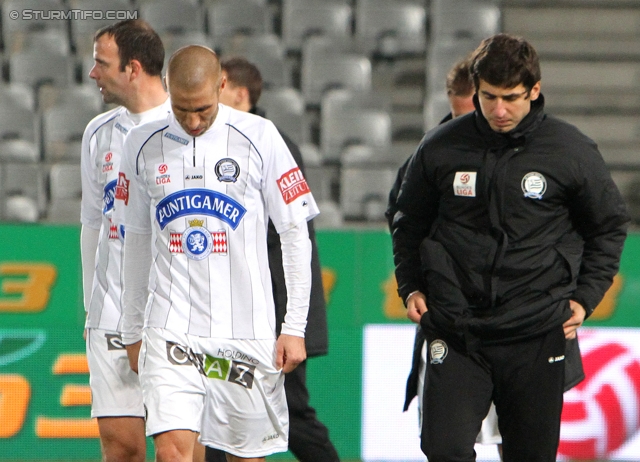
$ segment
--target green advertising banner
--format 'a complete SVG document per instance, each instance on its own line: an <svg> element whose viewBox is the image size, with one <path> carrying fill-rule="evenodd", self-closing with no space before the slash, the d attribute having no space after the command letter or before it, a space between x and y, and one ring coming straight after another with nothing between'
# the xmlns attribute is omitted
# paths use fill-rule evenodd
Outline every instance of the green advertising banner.
<svg viewBox="0 0 640 462"><path fill-rule="evenodd" d="M81 298L81 271L79 249L79 230L78 226L1 225L0 236L3 248L0 258L0 460L100 460L96 422L90 419L90 395L84 343L82 336L84 317ZM363 327L368 324L408 323L401 301L397 298L389 234L381 230L319 231L317 235L328 307L330 355L309 360L308 381L312 402L321 420L329 427L332 439L343 459L360 459L361 453ZM640 311L634 306L640 295L640 236L633 235L627 240L619 276L588 325L640 327Z"/></svg>

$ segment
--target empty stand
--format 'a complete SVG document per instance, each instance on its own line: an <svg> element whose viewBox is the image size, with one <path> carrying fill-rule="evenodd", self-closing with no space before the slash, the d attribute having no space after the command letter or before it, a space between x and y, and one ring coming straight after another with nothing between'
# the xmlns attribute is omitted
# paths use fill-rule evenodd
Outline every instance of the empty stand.
<svg viewBox="0 0 640 462"><path fill-rule="evenodd" d="M141 19L148 21L155 30L160 34L166 33L179 34L190 32L204 31L204 13L201 5L192 2L188 0L157 0L151 4L151 2L140 5L140 13Z"/></svg>
<svg viewBox="0 0 640 462"><path fill-rule="evenodd" d="M305 116L305 104L300 92L292 88L282 88L274 90L268 90L263 92L258 105L266 112L266 117L274 122L276 126L290 137L296 144L300 145L307 140L307 133L308 129Z"/></svg>
<svg viewBox="0 0 640 462"><path fill-rule="evenodd" d="M44 159L48 162L57 162L61 160L79 162L81 154L81 143L84 130L87 124L97 113L96 111L71 105L65 105L61 106L54 106L43 113L43 129Z"/></svg>
<svg viewBox="0 0 640 462"><path fill-rule="evenodd" d="M208 7L208 30L210 35L216 44L224 42L229 38L238 35L243 35L264 34L272 32L272 19L269 10L266 5L262 2L254 0L221 0L219 1L211 2Z"/></svg>

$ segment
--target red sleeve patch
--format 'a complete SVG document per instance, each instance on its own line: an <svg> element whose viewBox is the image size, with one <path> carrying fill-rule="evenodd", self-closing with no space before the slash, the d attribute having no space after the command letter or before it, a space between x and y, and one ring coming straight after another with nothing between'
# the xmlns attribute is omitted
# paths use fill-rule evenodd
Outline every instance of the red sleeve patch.
<svg viewBox="0 0 640 462"><path fill-rule="evenodd" d="M277 183L283 198L286 204L289 204L299 197L310 192L308 185L299 167L290 170L281 176L277 181Z"/></svg>
<svg viewBox="0 0 640 462"><path fill-rule="evenodd" d="M130 180L126 179L126 175L122 172L119 172L117 184L116 183L115 198L118 200L123 200L125 205L128 205L129 193L129 186Z"/></svg>

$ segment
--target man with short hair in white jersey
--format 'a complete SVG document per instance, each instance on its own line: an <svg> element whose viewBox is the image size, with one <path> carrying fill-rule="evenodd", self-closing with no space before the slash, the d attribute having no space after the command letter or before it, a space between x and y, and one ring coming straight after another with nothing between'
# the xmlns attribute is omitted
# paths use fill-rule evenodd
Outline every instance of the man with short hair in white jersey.
<svg viewBox="0 0 640 462"><path fill-rule="evenodd" d="M149 25L142 21L132 20L117 23L101 29L94 36L94 65L89 74L96 82L105 103L120 104L117 108L99 115L88 124L83 137L81 164L82 172L81 241L84 299L87 316L85 333L92 395L92 416L98 419L103 460L109 462L144 461L146 454L142 395L137 375L129 367L128 359L118 331L121 321L122 283L123 228L112 221L115 188L125 135L135 125L165 116L171 108L161 80L164 52L161 40Z"/></svg>
<svg viewBox="0 0 640 462"><path fill-rule="evenodd" d="M154 436L157 461L189 461L198 429L202 443L225 451L229 461L263 461L268 454L286 451L288 442L288 414L284 388L284 376L306 358L304 338L311 282L311 246L306 223L319 213L306 181L274 125L266 119L218 104L225 83L216 54L206 47L190 46L178 50L170 59L166 78L173 112L167 118L132 129L125 142L125 151L115 197L122 202L126 229L124 272L125 277L123 338L134 370L139 369L147 415L147 434ZM267 252L267 225L270 217L280 235L288 298L286 314L280 336L276 339L275 312ZM147 274L151 273L149 284L142 276Z"/></svg>

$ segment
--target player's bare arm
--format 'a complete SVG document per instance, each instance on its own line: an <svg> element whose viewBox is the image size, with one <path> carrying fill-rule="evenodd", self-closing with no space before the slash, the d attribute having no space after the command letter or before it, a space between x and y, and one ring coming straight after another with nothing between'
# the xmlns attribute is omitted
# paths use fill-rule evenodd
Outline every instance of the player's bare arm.
<svg viewBox="0 0 640 462"><path fill-rule="evenodd" d="M125 345L126 349L130 367L135 373L138 373L138 361L139 353L141 345L141 340L135 343L130 345Z"/></svg>

